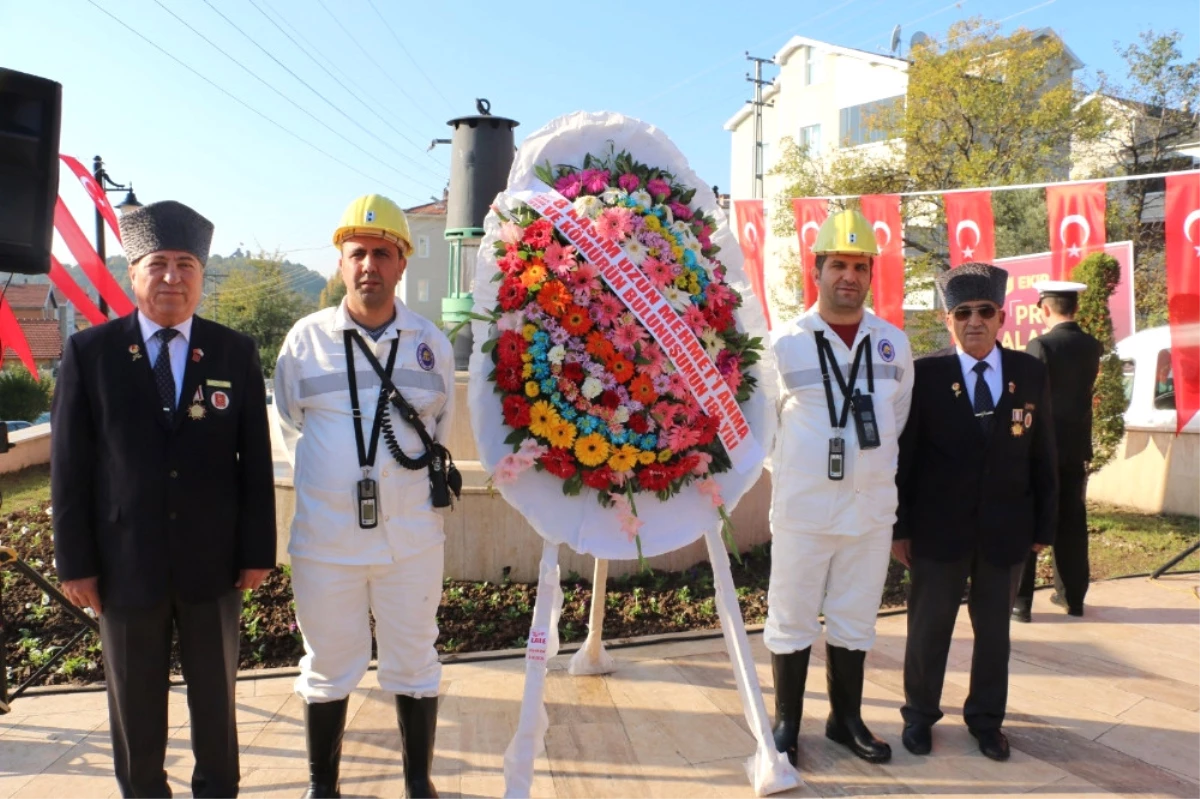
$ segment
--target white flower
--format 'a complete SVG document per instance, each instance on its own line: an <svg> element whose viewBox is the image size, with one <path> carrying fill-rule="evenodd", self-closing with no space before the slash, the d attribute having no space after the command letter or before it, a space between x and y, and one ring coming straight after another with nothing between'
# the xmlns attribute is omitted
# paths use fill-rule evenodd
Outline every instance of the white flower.
<svg viewBox="0 0 1200 799"><path fill-rule="evenodd" d="M716 331L712 329L705 329L700 337L709 356L714 359L726 346L724 340L720 338Z"/></svg>
<svg viewBox="0 0 1200 799"><path fill-rule="evenodd" d="M690 237L694 238L690 226L685 222L679 220L674 222L669 226L671 230L684 236L685 241Z"/></svg>
<svg viewBox="0 0 1200 799"><path fill-rule="evenodd" d="M547 358L551 363L560 364L565 360L566 350L563 345L556 345L547 352Z"/></svg>
<svg viewBox="0 0 1200 799"><path fill-rule="evenodd" d="M596 219L604 209L603 204L599 198L591 195L585 195L579 197L574 201L573 206L576 213L581 216L590 219Z"/></svg>
<svg viewBox="0 0 1200 799"><path fill-rule="evenodd" d="M623 244L625 252L634 264L641 266L648 254L648 250L642 243L635 239L630 239Z"/></svg>
<svg viewBox="0 0 1200 799"><path fill-rule="evenodd" d="M524 323L524 316L522 310L517 310L502 314L496 324L498 330L502 332L514 331L519 332L522 330Z"/></svg>
<svg viewBox="0 0 1200 799"><path fill-rule="evenodd" d="M645 189L638 189L630 195L641 209L648 211L653 207L653 198Z"/></svg>
<svg viewBox="0 0 1200 799"><path fill-rule="evenodd" d="M608 206L623 205L623 201L628 195L626 191L618 187L610 187L603 192L600 196L603 203Z"/></svg>
<svg viewBox="0 0 1200 799"><path fill-rule="evenodd" d="M584 381L581 387L582 394L589 400L594 399L602 393L603 389L601 381L594 377L587 377Z"/></svg>
<svg viewBox="0 0 1200 799"><path fill-rule="evenodd" d="M616 408L613 418L619 423L624 424L629 421L630 412L628 408L624 406Z"/></svg>
<svg viewBox="0 0 1200 799"><path fill-rule="evenodd" d="M674 216L669 206L665 204L660 206L665 215L661 219L662 224L667 227L671 226L674 222Z"/></svg>
<svg viewBox="0 0 1200 799"><path fill-rule="evenodd" d="M684 312L691 304L688 293L682 291L673 285L669 285L662 289L662 293L670 305L677 311Z"/></svg>

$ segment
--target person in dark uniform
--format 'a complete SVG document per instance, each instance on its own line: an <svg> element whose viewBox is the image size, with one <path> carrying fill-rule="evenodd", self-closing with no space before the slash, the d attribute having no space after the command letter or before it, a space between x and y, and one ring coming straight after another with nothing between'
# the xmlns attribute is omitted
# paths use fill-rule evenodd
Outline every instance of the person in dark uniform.
<svg viewBox="0 0 1200 799"><path fill-rule="evenodd" d="M900 441L898 475L899 505L892 552L911 572L905 670L902 744L913 754L926 755L932 750L932 727L942 716L940 702L955 620L969 579L968 606L974 637L969 693L962 713L984 756L1005 761L1011 752L1001 728L1007 705L1010 613L1027 555L1052 543L1056 517L1057 475L1048 379L1044 365L1032 356L999 347L995 337L1003 321L1007 272L989 264L966 264L939 276L936 283L948 313L947 325L957 346L916 360L912 408Z"/></svg>
<svg viewBox="0 0 1200 799"><path fill-rule="evenodd" d="M1075 321L1079 293L1087 288L1085 284L1065 281L1044 281L1033 286L1039 293L1039 304L1048 332L1032 340L1025 351L1045 363L1049 375L1054 413L1053 420L1058 456L1059 492L1057 529L1053 549L1055 592L1050 599L1073 616L1081 616L1090 579L1085 501L1088 463L1092 458L1093 391L1103 351L1100 341L1083 331ZM1012 614L1013 620L1030 623L1037 557L1032 553L1027 562Z"/></svg>
<svg viewBox="0 0 1200 799"><path fill-rule="evenodd" d="M51 482L56 568L67 598L99 615L116 777L123 797L170 797L165 765L171 644L176 632L190 713L194 767L190 786L195 797L236 797L240 780L234 696L242 591L257 588L277 562L273 470L263 377L254 340L195 315L214 226L182 203L154 203L126 214L119 222L137 309L128 316L77 333L66 341L52 406Z"/></svg>

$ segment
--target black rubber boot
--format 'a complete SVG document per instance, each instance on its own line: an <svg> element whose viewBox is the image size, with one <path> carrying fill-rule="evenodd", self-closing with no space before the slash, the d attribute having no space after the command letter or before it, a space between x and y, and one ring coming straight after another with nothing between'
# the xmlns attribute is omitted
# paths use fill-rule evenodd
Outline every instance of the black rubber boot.
<svg viewBox="0 0 1200 799"><path fill-rule="evenodd" d="M803 710L803 702L811 648L783 655L771 654L775 694L775 723L773 734L777 751L785 753L793 766L797 766L798 738Z"/></svg>
<svg viewBox="0 0 1200 799"><path fill-rule="evenodd" d="M863 722L861 716L861 709L864 675L865 652L837 647L827 643L827 688L831 710L826 727L826 737L847 747L859 758L872 763L882 763L891 760L891 748L887 743L873 735Z"/></svg>
<svg viewBox="0 0 1200 799"><path fill-rule="evenodd" d="M309 787L304 795L304 799L336 799L340 798L339 783L340 757L348 704L348 697L340 700L320 703L306 703L304 712L310 776Z"/></svg>
<svg viewBox="0 0 1200 799"><path fill-rule="evenodd" d="M437 720L438 697L416 698L404 695L396 695L397 716L401 737L406 799L433 799L438 795L431 781L432 767Z"/></svg>

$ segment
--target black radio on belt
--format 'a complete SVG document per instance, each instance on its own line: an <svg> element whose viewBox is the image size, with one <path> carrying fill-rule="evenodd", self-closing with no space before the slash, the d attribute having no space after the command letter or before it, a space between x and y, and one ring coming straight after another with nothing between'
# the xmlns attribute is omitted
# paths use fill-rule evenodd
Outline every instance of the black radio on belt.
<svg viewBox="0 0 1200 799"><path fill-rule="evenodd" d="M357 494L358 520L360 528L369 529L376 527L378 523L378 508L377 485L376 480L369 478L365 478L357 482Z"/></svg>
<svg viewBox="0 0 1200 799"><path fill-rule="evenodd" d="M861 394L857 389L851 399L851 405L860 449L864 450L878 448L881 444L873 404L873 396L869 394Z"/></svg>

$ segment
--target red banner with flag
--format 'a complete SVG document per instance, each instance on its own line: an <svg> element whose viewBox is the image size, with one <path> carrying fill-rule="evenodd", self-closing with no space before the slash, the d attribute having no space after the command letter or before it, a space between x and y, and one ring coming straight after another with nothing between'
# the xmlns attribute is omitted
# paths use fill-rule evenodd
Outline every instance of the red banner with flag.
<svg viewBox="0 0 1200 799"><path fill-rule="evenodd" d="M134 306L99 257L59 196L55 211L55 227L69 249L100 294L118 316L124 316L133 311Z"/></svg>
<svg viewBox="0 0 1200 799"><path fill-rule="evenodd" d="M1074 267L1090 253L1101 251L1106 241L1105 218L1107 184L1102 181L1085 183L1047 186L1046 194L1049 228L1050 248L1052 255L1051 280L1069 280Z"/></svg>
<svg viewBox="0 0 1200 799"><path fill-rule="evenodd" d="M743 253L745 270L751 286L760 301L768 330L772 329L769 305L765 292L764 255L765 229L763 203L761 199L733 201L737 228L737 237Z"/></svg>
<svg viewBox="0 0 1200 799"><path fill-rule="evenodd" d="M28 342L7 298L0 299L0 355L6 349L12 349L18 356L36 380L40 380L35 362Z"/></svg>
<svg viewBox="0 0 1200 799"><path fill-rule="evenodd" d="M860 200L862 212L874 230L880 253L874 260L872 275L872 293L875 314L902 329L904 325L904 263L900 199L898 194L862 196Z"/></svg>
<svg viewBox="0 0 1200 799"><path fill-rule="evenodd" d="M84 290L61 264L55 256L51 254L50 259L51 264L49 278L69 302L73 305L95 326L106 321L105 316Z"/></svg>
<svg viewBox="0 0 1200 799"><path fill-rule="evenodd" d="M1168 311L1171 337L1171 354L1177 416L1177 434L1200 409L1200 174L1166 176L1165 208L1166 274Z"/></svg>
<svg viewBox="0 0 1200 799"><path fill-rule="evenodd" d="M950 264L952 268L968 262L993 263L995 258L995 246L994 225L990 190L965 192L951 192L943 195L947 224Z"/></svg>
<svg viewBox="0 0 1200 799"><path fill-rule="evenodd" d="M813 271L815 267L815 256L812 249L821 226L828 216L828 201L823 199L797 199L792 200L795 225L799 240L799 248L803 281L803 307L807 310L816 302L818 289L813 277Z"/></svg>
<svg viewBox="0 0 1200 799"><path fill-rule="evenodd" d="M105 191L99 186L94 177L81 162L71 156L60 154L60 159L76 176L119 241L122 241L116 212L108 199Z"/></svg>

